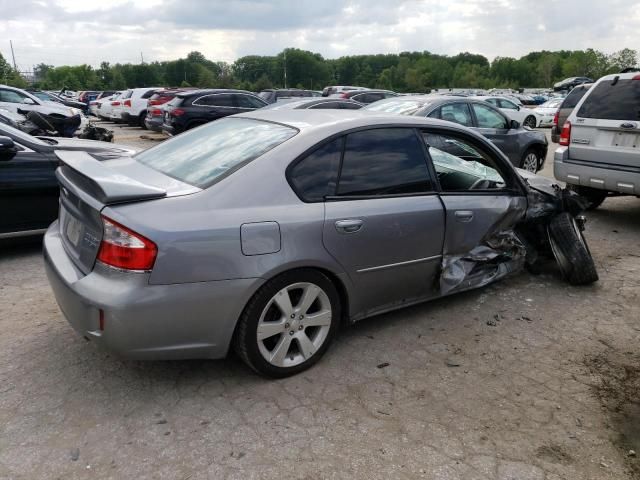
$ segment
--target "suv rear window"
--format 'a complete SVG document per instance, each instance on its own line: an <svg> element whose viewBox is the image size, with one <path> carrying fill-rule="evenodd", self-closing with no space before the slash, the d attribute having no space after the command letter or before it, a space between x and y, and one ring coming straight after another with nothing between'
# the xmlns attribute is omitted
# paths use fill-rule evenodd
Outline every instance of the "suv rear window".
<svg viewBox="0 0 640 480"><path fill-rule="evenodd" d="M592 118L611 120L640 120L640 80L629 80L608 81L610 80L600 82L587 97L578 112L577 117Z"/></svg>
<svg viewBox="0 0 640 480"><path fill-rule="evenodd" d="M138 154L134 157L137 161L173 178L200 188L206 188L277 146L295 135L298 130L284 125L242 118L226 118L186 132Z"/></svg>
<svg viewBox="0 0 640 480"><path fill-rule="evenodd" d="M582 98L589 89L589 87L582 86L578 86L571 91L564 100L560 108L569 108L573 109Z"/></svg>

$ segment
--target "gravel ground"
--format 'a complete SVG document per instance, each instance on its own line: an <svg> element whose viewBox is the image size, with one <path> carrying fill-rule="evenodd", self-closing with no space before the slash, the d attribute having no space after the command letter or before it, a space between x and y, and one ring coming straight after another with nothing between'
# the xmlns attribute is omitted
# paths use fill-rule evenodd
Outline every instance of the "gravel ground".
<svg viewBox="0 0 640 480"><path fill-rule="evenodd" d="M292 378L272 382L253 375L233 356L226 360L141 363L120 360L78 337L60 314L44 274L39 243L2 248L0 259L0 479L271 479L391 479L614 480L640 478L636 450L640 456L640 358L637 347L640 336L640 199L614 197L588 216L587 237L601 277L594 286L577 288L562 282L552 267L538 276L523 273L489 287L370 319L343 330L324 359L311 370ZM118 142L143 147L155 142L140 139L141 129L115 127ZM551 175L551 151L544 173Z"/></svg>

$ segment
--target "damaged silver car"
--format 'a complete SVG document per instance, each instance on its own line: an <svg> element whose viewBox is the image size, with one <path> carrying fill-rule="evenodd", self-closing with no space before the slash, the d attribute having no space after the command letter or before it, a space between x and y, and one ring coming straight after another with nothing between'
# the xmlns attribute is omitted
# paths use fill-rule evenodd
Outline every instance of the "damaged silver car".
<svg viewBox="0 0 640 480"><path fill-rule="evenodd" d="M81 152L59 152L62 164L57 173L62 189L59 220L50 226L43 243L47 275L63 314L82 336L121 355L141 359L224 358L231 346L254 371L279 378L308 369L325 353L341 322L353 322L387 311L485 285L553 255L569 283L586 285L598 277L583 235L581 198L541 177L516 170L493 144L466 127L438 120L356 111L273 110L252 112L213 122L171 139L133 157L101 161Z"/></svg>

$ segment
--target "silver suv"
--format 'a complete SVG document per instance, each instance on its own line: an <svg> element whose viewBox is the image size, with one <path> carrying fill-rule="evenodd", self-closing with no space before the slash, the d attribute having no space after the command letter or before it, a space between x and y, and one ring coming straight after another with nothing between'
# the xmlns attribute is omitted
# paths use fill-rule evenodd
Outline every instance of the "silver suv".
<svg viewBox="0 0 640 480"><path fill-rule="evenodd" d="M640 73L635 72L608 75L599 79L578 103L562 127L559 143L561 147L556 150L554 160L554 173L556 178L565 182L573 189L588 199L590 209L597 208L610 193L640 196Z"/></svg>

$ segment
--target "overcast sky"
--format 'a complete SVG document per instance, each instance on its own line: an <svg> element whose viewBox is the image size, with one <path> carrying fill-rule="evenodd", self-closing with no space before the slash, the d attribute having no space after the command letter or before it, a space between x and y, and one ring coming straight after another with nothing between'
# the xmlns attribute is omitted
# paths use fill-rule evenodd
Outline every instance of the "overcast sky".
<svg viewBox="0 0 640 480"><path fill-rule="evenodd" d="M421 0L271 0L104 0L100 2L88 0L0 0L0 52L10 61L9 39L13 40L19 70L30 70L33 65L42 62L55 65L87 63L96 66L103 60L111 62L139 62L141 51L145 61L176 59L193 50L201 51L208 59L230 61L247 54L274 55L289 46L318 52L328 58L355 54L429 50L441 54L453 54L463 51L482 54L491 59L497 56L521 56L533 50L585 49L591 47L609 53L627 47L640 50L640 0L467 0L451 1Z"/></svg>

